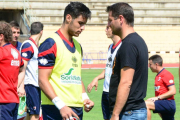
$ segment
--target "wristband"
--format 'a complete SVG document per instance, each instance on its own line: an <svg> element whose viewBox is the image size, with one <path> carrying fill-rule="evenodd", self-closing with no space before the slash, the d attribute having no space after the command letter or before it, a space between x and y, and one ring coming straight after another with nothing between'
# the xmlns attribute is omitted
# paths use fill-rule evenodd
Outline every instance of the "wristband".
<svg viewBox="0 0 180 120"><path fill-rule="evenodd" d="M59 97L55 97L52 101L54 104L59 110L65 106L65 104Z"/></svg>
<svg viewBox="0 0 180 120"><path fill-rule="evenodd" d="M84 93L82 93L82 98L84 102L85 99L89 99L89 98L86 92Z"/></svg>
<svg viewBox="0 0 180 120"><path fill-rule="evenodd" d="M157 96L158 100L160 100L160 98L161 97Z"/></svg>

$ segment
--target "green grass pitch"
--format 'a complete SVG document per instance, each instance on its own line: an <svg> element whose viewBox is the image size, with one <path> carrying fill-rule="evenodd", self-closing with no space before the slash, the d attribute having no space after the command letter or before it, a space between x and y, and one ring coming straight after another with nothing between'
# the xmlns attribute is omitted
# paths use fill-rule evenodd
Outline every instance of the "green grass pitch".
<svg viewBox="0 0 180 120"><path fill-rule="evenodd" d="M87 114L84 110L84 115L83 119L86 120L103 120L103 117L101 107L101 99L103 87L103 84L104 80L100 80L98 85L98 89L96 92L94 88L92 89L91 93L88 93L88 95L93 102L94 100L95 105L93 109L88 113ZM174 75L176 90L175 100L176 102L176 111L175 118L176 120L180 120L180 99L179 86L178 68L165 68L168 70ZM85 85L86 89L87 89L88 84L93 80L93 78L100 74L102 71L102 69L82 69L82 79ZM156 73L152 73L150 69L149 68L148 79L148 83L147 94L145 100L150 97L153 97L154 95L154 79L156 75ZM152 112L152 120L160 120L160 118L158 114L153 114Z"/></svg>

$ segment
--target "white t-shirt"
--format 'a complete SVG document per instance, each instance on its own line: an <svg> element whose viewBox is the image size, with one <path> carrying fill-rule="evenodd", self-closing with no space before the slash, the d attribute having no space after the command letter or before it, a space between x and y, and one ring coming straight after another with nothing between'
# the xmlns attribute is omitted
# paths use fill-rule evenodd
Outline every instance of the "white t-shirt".
<svg viewBox="0 0 180 120"><path fill-rule="evenodd" d="M105 79L103 87L103 91L108 92L109 92L109 85L112 72L112 70L114 59L118 50L120 47L122 43L122 41L115 49L113 53L111 53L111 50L113 46L113 44L111 44L109 48L107 57L107 61L105 69Z"/></svg>

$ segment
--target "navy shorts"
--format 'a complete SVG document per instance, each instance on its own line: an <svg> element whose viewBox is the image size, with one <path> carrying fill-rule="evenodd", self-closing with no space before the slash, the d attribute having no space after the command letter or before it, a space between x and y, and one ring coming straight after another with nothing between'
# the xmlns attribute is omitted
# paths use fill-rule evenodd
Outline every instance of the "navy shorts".
<svg viewBox="0 0 180 120"><path fill-rule="evenodd" d="M17 120L18 108L19 104L17 103L0 103L0 120Z"/></svg>
<svg viewBox="0 0 180 120"><path fill-rule="evenodd" d="M39 115L40 112L41 98L40 88L38 87L36 87L32 85L25 85L26 97L27 112L28 113L30 114L28 115Z"/></svg>
<svg viewBox="0 0 180 120"><path fill-rule="evenodd" d="M60 112L56 107L55 105L40 105L42 106L42 110L43 120L62 120L62 118L60 114ZM83 107L69 107L79 116L80 120L82 120L83 114Z"/></svg>
<svg viewBox="0 0 180 120"><path fill-rule="evenodd" d="M174 115L176 111L176 107L175 102L174 100L159 100L155 101L155 110L152 112L156 113L160 113L163 119L164 120L174 120Z"/></svg>
<svg viewBox="0 0 180 120"><path fill-rule="evenodd" d="M102 96L101 105L103 114L103 118L106 119L110 119L110 115L109 106L109 92L107 92L103 91Z"/></svg>

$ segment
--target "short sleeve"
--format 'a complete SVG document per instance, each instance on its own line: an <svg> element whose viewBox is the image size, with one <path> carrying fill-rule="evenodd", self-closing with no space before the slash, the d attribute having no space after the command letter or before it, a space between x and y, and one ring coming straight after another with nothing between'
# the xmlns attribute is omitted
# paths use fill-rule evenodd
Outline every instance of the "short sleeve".
<svg viewBox="0 0 180 120"><path fill-rule="evenodd" d="M132 44L127 42L123 44L122 45L120 51L120 65L121 69L124 67L129 67L134 69L136 68L136 64L138 53L137 48Z"/></svg>
<svg viewBox="0 0 180 120"><path fill-rule="evenodd" d="M30 43L26 42L27 43L24 43L21 49L21 55L22 59L28 61L33 57L34 53L34 51L32 45Z"/></svg>
<svg viewBox="0 0 180 120"><path fill-rule="evenodd" d="M167 73L163 79L164 84L168 87L172 85L174 85L174 79L173 75L169 73L168 75Z"/></svg>
<svg viewBox="0 0 180 120"><path fill-rule="evenodd" d="M38 62L38 64L39 68L44 69L50 68L51 69L54 67L56 56L57 49L55 41L51 38L49 38L45 40L39 47Z"/></svg>

